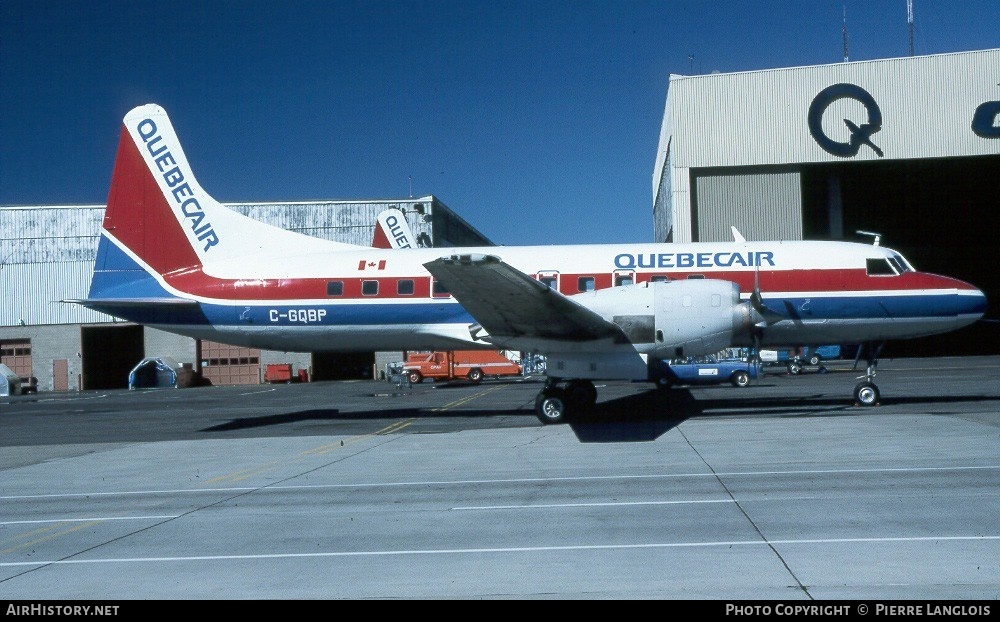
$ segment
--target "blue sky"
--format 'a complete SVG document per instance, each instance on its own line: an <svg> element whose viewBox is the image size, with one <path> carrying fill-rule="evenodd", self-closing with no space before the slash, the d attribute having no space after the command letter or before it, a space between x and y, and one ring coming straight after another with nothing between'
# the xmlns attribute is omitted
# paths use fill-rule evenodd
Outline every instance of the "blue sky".
<svg viewBox="0 0 1000 622"><path fill-rule="evenodd" d="M133 106L154 102L166 108L201 185L220 201L398 198L433 194L494 241L506 245L653 241L651 177L669 75L750 70L841 62L843 58L842 21L846 6L850 61L909 55L905 0L641 1L326 1L85 1L3 0L0 4L0 205L104 204L122 117ZM999 0L914 1L916 55L1000 48Z"/></svg>

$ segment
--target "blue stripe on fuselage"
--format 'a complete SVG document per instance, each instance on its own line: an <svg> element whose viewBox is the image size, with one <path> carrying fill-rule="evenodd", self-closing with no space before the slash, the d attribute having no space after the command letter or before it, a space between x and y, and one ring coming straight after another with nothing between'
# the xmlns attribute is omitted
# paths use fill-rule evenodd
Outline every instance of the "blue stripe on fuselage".
<svg viewBox="0 0 1000 622"><path fill-rule="evenodd" d="M107 312L139 323L193 325L208 323L217 326L307 326L396 325L474 323L474 319L456 302L419 303L387 302L372 304L225 304L201 303L198 308L182 309L120 307ZM765 305L792 320L810 321L833 320L896 320L930 318L947 318L975 312L977 297L946 294L919 294L887 297L847 296L832 298L793 298L765 299Z"/></svg>
<svg viewBox="0 0 1000 622"><path fill-rule="evenodd" d="M985 312L986 303L984 296L961 295L951 292L876 296L858 296L846 294L838 297L794 298L764 298L764 305L792 320L811 320L876 319L889 320L893 319L946 318Z"/></svg>

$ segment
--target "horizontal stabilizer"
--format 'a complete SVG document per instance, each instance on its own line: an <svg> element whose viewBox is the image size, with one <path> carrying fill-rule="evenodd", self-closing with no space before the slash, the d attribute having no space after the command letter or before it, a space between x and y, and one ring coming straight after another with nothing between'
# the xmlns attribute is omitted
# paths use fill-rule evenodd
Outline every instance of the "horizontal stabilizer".
<svg viewBox="0 0 1000 622"><path fill-rule="evenodd" d="M104 299L70 299L62 300L59 302L70 304L76 304L90 308L107 307L111 306L120 307L134 307L138 308L153 307L168 307L172 308L185 307L194 307L198 305L198 301L182 298L108 298Z"/></svg>

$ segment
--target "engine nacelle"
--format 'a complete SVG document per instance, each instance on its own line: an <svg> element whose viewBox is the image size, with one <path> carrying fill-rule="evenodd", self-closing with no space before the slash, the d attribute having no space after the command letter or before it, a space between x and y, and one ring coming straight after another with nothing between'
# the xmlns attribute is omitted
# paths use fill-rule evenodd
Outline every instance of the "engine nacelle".
<svg viewBox="0 0 1000 622"><path fill-rule="evenodd" d="M576 295L572 298L621 327L628 340L638 352L657 358L667 359L715 353L733 345L739 337L749 334L753 320L753 310L748 302L741 302L739 287L734 282L708 279L669 281L667 282L647 282Z"/></svg>

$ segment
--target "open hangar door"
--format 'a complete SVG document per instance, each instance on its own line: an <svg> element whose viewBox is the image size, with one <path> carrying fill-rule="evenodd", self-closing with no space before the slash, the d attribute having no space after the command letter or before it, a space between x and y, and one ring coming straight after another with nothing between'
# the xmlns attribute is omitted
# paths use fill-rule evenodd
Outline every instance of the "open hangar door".
<svg viewBox="0 0 1000 622"><path fill-rule="evenodd" d="M352 352L348 353L340 352L333 353L327 352L314 352L312 356L312 380L316 381L329 380L348 380L365 379L369 380L373 378L375 359L375 352Z"/></svg>
<svg viewBox="0 0 1000 622"><path fill-rule="evenodd" d="M996 253L1000 224L1000 155L973 157L802 165L804 235L805 239L836 239L840 228L843 239L872 242L872 237L856 235L857 230L881 233L881 245L898 250L919 270L954 277L969 282L985 292L989 304L985 319L1000 319L1000 274ZM890 341L882 352L884 357L903 356L996 355L1000 336L1000 323L978 322L970 326L951 333L910 340Z"/></svg>
<svg viewBox="0 0 1000 622"><path fill-rule="evenodd" d="M136 364L144 358L144 334L142 326L129 324L122 325L92 326L81 326L82 389L120 389L128 388L129 374Z"/></svg>

